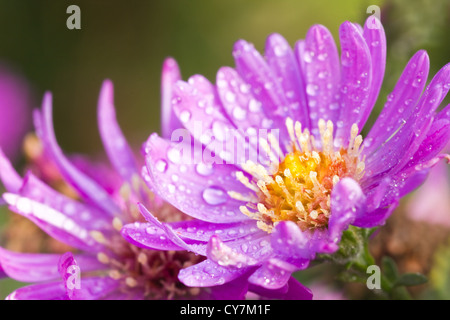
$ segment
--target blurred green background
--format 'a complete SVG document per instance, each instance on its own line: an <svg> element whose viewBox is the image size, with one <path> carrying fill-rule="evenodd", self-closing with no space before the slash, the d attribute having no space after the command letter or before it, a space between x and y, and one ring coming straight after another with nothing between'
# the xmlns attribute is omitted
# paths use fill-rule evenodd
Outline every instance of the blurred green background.
<svg viewBox="0 0 450 320"><path fill-rule="evenodd" d="M318 23L326 25L337 39L339 26L345 19L363 24L368 15L365 10L372 4L382 8L381 16L388 38L388 61L385 82L377 106L377 111L384 104L386 94L390 91L408 59L418 49L425 49L430 53L432 74L450 60L449 28L450 2L442 0L419 1L391 0L306 1L290 0L130 0L126 1L112 0L0 0L0 60L9 64L24 75L34 89L35 99L33 107L37 107L44 92L50 89L54 96L54 119L57 138L64 151L96 155L103 152L97 129L96 108L99 89L103 80L108 77L115 83L115 98L118 120L129 141L137 147L154 131L159 131L160 77L162 61L170 55L178 61L184 79L197 73L203 74L214 83L216 70L223 65L235 66L230 52L234 42L241 38L253 43L262 52L267 35L274 32L282 34L292 45L305 35L310 25ZM81 9L81 30L70 30L66 28L67 6L77 4ZM10 292L10 282L2 280L0 284L0 299Z"/></svg>

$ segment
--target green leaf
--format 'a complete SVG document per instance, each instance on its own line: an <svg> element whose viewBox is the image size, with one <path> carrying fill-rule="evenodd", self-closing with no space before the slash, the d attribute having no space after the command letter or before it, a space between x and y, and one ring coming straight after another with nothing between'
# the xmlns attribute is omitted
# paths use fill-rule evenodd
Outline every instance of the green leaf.
<svg viewBox="0 0 450 320"><path fill-rule="evenodd" d="M397 286L414 286L423 284L427 282L428 281L427 277L419 273L409 273L401 275L397 280L396 280L394 285Z"/></svg>
<svg viewBox="0 0 450 320"><path fill-rule="evenodd" d="M391 258L387 256L386 256L382 258L382 264L383 272L387 280L391 282L391 283L395 283L397 280L399 276L398 270L395 261Z"/></svg>

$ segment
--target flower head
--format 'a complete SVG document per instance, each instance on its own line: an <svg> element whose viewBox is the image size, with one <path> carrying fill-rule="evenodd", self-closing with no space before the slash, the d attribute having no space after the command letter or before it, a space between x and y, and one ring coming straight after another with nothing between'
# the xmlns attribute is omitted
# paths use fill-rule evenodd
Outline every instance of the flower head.
<svg viewBox="0 0 450 320"><path fill-rule="evenodd" d="M0 178L7 190L2 197L11 210L29 219L54 239L60 241L75 249L62 255L50 253L19 253L0 248L0 274L20 281L35 284L15 290L8 298L13 299L154 299L223 298L221 290L186 287L178 278L178 271L201 261L203 257L184 251L171 251L162 234L153 244L161 250L147 250L135 246L124 239L120 232L124 224L143 221L137 203L144 205L163 221L181 221L183 217L179 211L155 196L154 190L149 190L140 175L140 168L131 149L117 124L114 107L112 82L108 80L103 83L98 104L98 121L101 137L112 168L103 163L95 165L79 158L70 158L64 155L57 143L52 125L52 97L49 92L44 96L42 110L35 110L34 117L37 134L43 145L47 159L53 163L61 177L76 192L64 193L49 186L30 170L22 179L0 149ZM230 284L230 291L240 297L246 293L242 291L237 292L241 286Z"/></svg>
<svg viewBox="0 0 450 320"><path fill-rule="evenodd" d="M318 253L332 254L338 250L343 231L351 225L364 228L370 228L382 225L396 207L400 198L423 182L430 167L449 155L438 155L450 137L449 107L437 110L450 88L450 64L441 69L425 88L430 67L427 53L421 50L412 57L385 104L384 108L364 139L361 134L378 96L385 72L386 42L383 28L380 22L371 16L364 27L345 21L339 29L340 55L330 32L321 25L312 26L304 40L298 41L293 50L280 34L269 35L263 57L250 43L243 40L236 42L233 52L236 68L224 67L218 71L215 86L202 76L194 75L187 82L179 81L174 89L172 100L173 111L189 134L183 134L183 130L174 130L171 141L152 134L146 144L147 181L163 199L197 220L187 222L181 229L177 224L162 224L145 211L146 220L155 228L164 232L174 245L206 256L207 260L180 271L180 281L190 286L204 286L231 281L243 274L248 273L250 286L264 290L286 290L293 287L289 277L294 271L306 268ZM149 224L125 226L121 233L142 246L150 246L154 236L143 232ZM308 297L308 289L297 286L299 296Z"/></svg>

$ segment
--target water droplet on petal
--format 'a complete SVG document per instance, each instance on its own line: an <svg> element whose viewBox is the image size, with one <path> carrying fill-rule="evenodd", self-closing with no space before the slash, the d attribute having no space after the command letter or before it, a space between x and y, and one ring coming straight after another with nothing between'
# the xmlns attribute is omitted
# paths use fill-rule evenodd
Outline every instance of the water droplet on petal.
<svg viewBox="0 0 450 320"><path fill-rule="evenodd" d="M249 103L248 107L250 111L256 113L261 111L261 102L258 101L254 99L251 99L249 102Z"/></svg>
<svg viewBox="0 0 450 320"><path fill-rule="evenodd" d="M317 85L312 84L308 84L306 88L306 90L307 94L311 96L315 96L317 93L317 89L318 89Z"/></svg>
<svg viewBox="0 0 450 320"><path fill-rule="evenodd" d="M203 195L202 195L205 202L211 205L217 205L222 204L226 202L228 198L228 196L224 190L218 187L209 187L203 191Z"/></svg>
<svg viewBox="0 0 450 320"><path fill-rule="evenodd" d="M198 173L203 176L208 176L212 174L214 172L212 164L208 164L200 163L198 165L197 163L196 169L197 173Z"/></svg>
<svg viewBox="0 0 450 320"><path fill-rule="evenodd" d="M166 161L161 159L157 161L155 165L156 168L159 172L164 173L167 169L168 166Z"/></svg>
<svg viewBox="0 0 450 320"><path fill-rule="evenodd" d="M235 107L233 110L233 117L238 120L244 120L247 114L247 112L246 110L239 107Z"/></svg>
<svg viewBox="0 0 450 320"><path fill-rule="evenodd" d="M187 123L190 119L191 117L191 113L187 110L185 110L180 113L180 117L179 117L181 122L183 123Z"/></svg>
<svg viewBox="0 0 450 320"><path fill-rule="evenodd" d="M179 150L175 148L171 148L168 152L167 155L170 161L176 164L180 163L181 159L181 154L180 150Z"/></svg>

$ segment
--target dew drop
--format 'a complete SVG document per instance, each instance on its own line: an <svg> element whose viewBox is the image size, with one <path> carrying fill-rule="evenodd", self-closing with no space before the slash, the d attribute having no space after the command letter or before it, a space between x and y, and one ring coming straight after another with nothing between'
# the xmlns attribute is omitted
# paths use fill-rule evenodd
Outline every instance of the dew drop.
<svg viewBox="0 0 450 320"><path fill-rule="evenodd" d="M180 120L182 123L186 123L190 120L191 116L191 113L187 110L185 110L180 113Z"/></svg>
<svg viewBox="0 0 450 320"><path fill-rule="evenodd" d="M233 117L238 120L244 120L247 114L247 112L246 110L239 107L235 107L233 110Z"/></svg>
<svg viewBox="0 0 450 320"><path fill-rule="evenodd" d="M225 100L230 103L234 103L236 100L236 95L230 91L227 91L225 95Z"/></svg>
<svg viewBox="0 0 450 320"><path fill-rule="evenodd" d="M261 111L261 102L258 101L254 99L251 99L249 102L249 103L248 107L250 111L256 113Z"/></svg>
<svg viewBox="0 0 450 320"><path fill-rule="evenodd" d="M339 103L335 102L333 103L331 103L329 107L330 110L335 110L339 109Z"/></svg>
<svg viewBox="0 0 450 320"><path fill-rule="evenodd" d="M306 88L306 93L311 96L315 96L317 93L317 89L318 89L317 85L312 84L308 84Z"/></svg>
<svg viewBox="0 0 450 320"><path fill-rule="evenodd" d="M224 190L218 187L210 187L204 190L202 195L205 202L211 205L219 205L224 203L227 201L228 197Z"/></svg>
<svg viewBox="0 0 450 320"><path fill-rule="evenodd" d="M219 140L220 141L224 141L226 137L226 124L221 121L215 121L212 125L212 131L215 139Z"/></svg>
<svg viewBox="0 0 450 320"><path fill-rule="evenodd" d="M214 172L212 164L199 163L198 165L197 163L196 169L197 173L203 176L208 176L212 174Z"/></svg>
<svg viewBox="0 0 450 320"><path fill-rule="evenodd" d="M159 172L164 173L167 169L168 166L166 161L161 159L157 161L155 165L156 168Z"/></svg>
<svg viewBox="0 0 450 320"><path fill-rule="evenodd" d="M175 148L171 148L168 152L167 155L170 161L176 164L180 163L181 159L181 154L180 150L179 150Z"/></svg>

